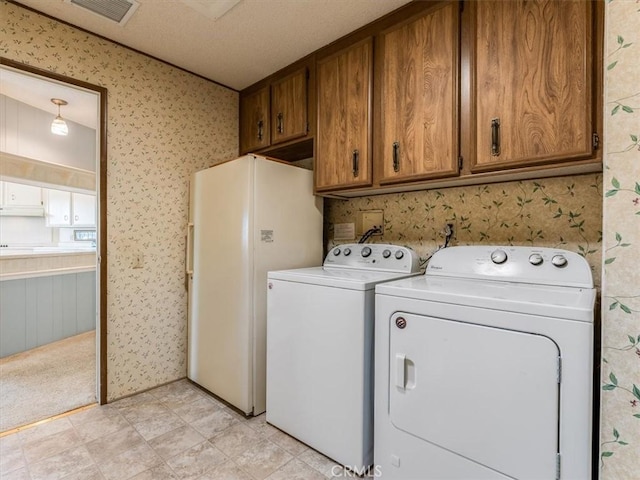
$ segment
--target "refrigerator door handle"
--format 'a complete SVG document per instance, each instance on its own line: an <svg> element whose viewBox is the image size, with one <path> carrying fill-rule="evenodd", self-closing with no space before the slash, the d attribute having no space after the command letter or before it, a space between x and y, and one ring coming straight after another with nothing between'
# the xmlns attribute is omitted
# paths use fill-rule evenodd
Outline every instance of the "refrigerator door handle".
<svg viewBox="0 0 640 480"><path fill-rule="evenodd" d="M193 275L193 239L194 223L188 223L187 227L186 250L186 274L190 276Z"/></svg>

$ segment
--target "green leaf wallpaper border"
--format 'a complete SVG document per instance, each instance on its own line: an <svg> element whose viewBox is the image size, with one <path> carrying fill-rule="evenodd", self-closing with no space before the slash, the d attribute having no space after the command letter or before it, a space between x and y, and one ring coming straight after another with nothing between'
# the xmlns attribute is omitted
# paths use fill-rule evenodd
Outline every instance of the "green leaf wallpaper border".
<svg viewBox="0 0 640 480"><path fill-rule="evenodd" d="M600 480L629 479L640 477L640 382L640 256L640 106L640 2L632 0L608 0L605 5L605 70L604 151L603 250L602 328L600 468Z"/></svg>

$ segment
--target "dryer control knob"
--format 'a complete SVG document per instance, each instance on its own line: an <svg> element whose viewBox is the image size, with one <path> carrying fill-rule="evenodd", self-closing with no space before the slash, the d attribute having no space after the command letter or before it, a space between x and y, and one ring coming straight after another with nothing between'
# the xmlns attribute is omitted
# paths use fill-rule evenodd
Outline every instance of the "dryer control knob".
<svg viewBox="0 0 640 480"><path fill-rule="evenodd" d="M529 261L532 265L537 266L542 264L543 262L543 258L540 254L534 253L529 256Z"/></svg>
<svg viewBox="0 0 640 480"><path fill-rule="evenodd" d="M562 268L566 266L568 262L565 256L563 255L557 255L553 256L551 261L553 265L557 267Z"/></svg>
<svg viewBox="0 0 640 480"><path fill-rule="evenodd" d="M388 249L384 249L382 253L383 258L389 258L391 255L391 251Z"/></svg>
<svg viewBox="0 0 640 480"><path fill-rule="evenodd" d="M364 257L365 258L370 256L372 252L371 248L369 247L364 247L361 252L362 257Z"/></svg>
<svg viewBox="0 0 640 480"><path fill-rule="evenodd" d="M404 252L401 250L397 250L395 254L395 258L399 260L403 258L404 256Z"/></svg>
<svg viewBox="0 0 640 480"><path fill-rule="evenodd" d="M507 259L508 258L506 252L502 250L496 250L491 253L491 260L496 264L500 264L504 263Z"/></svg>
<svg viewBox="0 0 640 480"><path fill-rule="evenodd" d="M333 250L333 254L336 256L340 255L341 251L340 248L336 248Z"/></svg>
<svg viewBox="0 0 640 480"><path fill-rule="evenodd" d="M351 249L347 247L347 248L344 249L344 254L345 256L349 256L351 253Z"/></svg>

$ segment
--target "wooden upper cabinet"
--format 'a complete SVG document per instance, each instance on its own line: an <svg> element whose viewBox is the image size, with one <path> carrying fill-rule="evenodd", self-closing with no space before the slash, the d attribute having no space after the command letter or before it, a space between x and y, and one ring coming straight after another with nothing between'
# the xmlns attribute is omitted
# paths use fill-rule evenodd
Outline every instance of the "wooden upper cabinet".
<svg viewBox="0 0 640 480"><path fill-rule="evenodd" d="M303 68L271 84L271 143L275 144L306 136L308 131L307 72L307 68Z"/></svg>
<svg viewBox="0 0 640 480"><path fill-rule="evenodd" d="M371 109L372 95L373 41L370 37L328 57L318 60L316 73L317 77L317 119L315 177L316 191L330 190L335 190L348 187L367 186L372 184L371 147Z"/></svg>
<svg viewBox="0 0 640 480"><path fill-rule="evenodd" d="M579 0L519 0L501 1L468 2L472 20L472 38L475 60L474 97L476 110L470 114L475 122L476 151L470 171L476 172L564 162L593 156L593 138L596 122L594 108L595 82L593 45L595 2Z"/></svg>
<svg viewBox="0 0 640 480"><path fill-rule="evenodd" d="M240 153L242 154L261 149L270 145L269 101L270 97L269 85L265 87L241 98L240 103Z"/></svg>
<svg viewBox="0 0 640 480"><path fill-rule="evenodd" d="M416 19L382 32L379 38L379 47L376 59L376 80L379 84L376 103L380 107L377 115L376 135L380 138L376 150L376 175L380 184L414 181L458 175L458 85L460 8L456 1L435 6Z"/></svg>

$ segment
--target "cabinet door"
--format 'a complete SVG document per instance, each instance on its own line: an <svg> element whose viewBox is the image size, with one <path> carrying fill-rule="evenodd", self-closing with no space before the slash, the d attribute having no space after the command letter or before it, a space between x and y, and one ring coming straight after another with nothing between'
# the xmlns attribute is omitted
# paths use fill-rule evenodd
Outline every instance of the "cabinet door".
<svg viewBox="0 0 640 480"><path fill-rule="evenodd" d="M472 171L483 171L550 163L592 156L592 135L594 131L592 67L593 57L592 36L594 7L597 2L556 0L540 1L514 0L470 2L470 7L475 10L475 87L477 152Z"/></svg>
<svg viewBox="0 0 640 480"><path fill-rule="evenodd" d="M269 86L266 87L242 97L240 101L240 150L242 154L254 151L270 145L269 98Z"/></svg>
<svg viewBox="0 0 640 480"><path fill-rule="evenodd" d="M446 3L405 24L391 28L380 35L380 55L377 59L376 78L379 83L379 132L380 140L376 153L376 174L381 184L395 183L458 175L458 104L459 20L460 12L458 3Z"/></svg>
<svg viewBox="0 0 640 480"><path fill-rule="evenodd" d="M51 189L45 189L46 225L51 227L70 226L71 224L71 193L67 191L63 191Z"/></svg>
<svg viewBox="0 0 640 480"><path fill-rule="evenodd" d="M307 71L305 67L271 84L271 136L272 144L278 143L305 136L307 135L308 126L307 105Z"/></svg>
<svg viewBox="0 0 640 480"><path fill-rule="evenodd" d="M315 174L316 190L325 191L351 186L370 185L372 181L371 162L371 106L372 84L372 38L368 39L325 59L319 61L317 67L318 115Z"/></svg>
<svg viewBox="0 0 640 480"><path fill-rule="evenodd" d="M72 193L72 201L73 215L72 222L74 226L81 226L96 227L96 196L92 195L76 193Z"/></svg>
<svg viewBox="0 0 640 480"><path fill-rule="evenodd" d="M38 207L42 207L42 188L34 186L9 182L4 182L4 204L11 206Z"/></svg>

